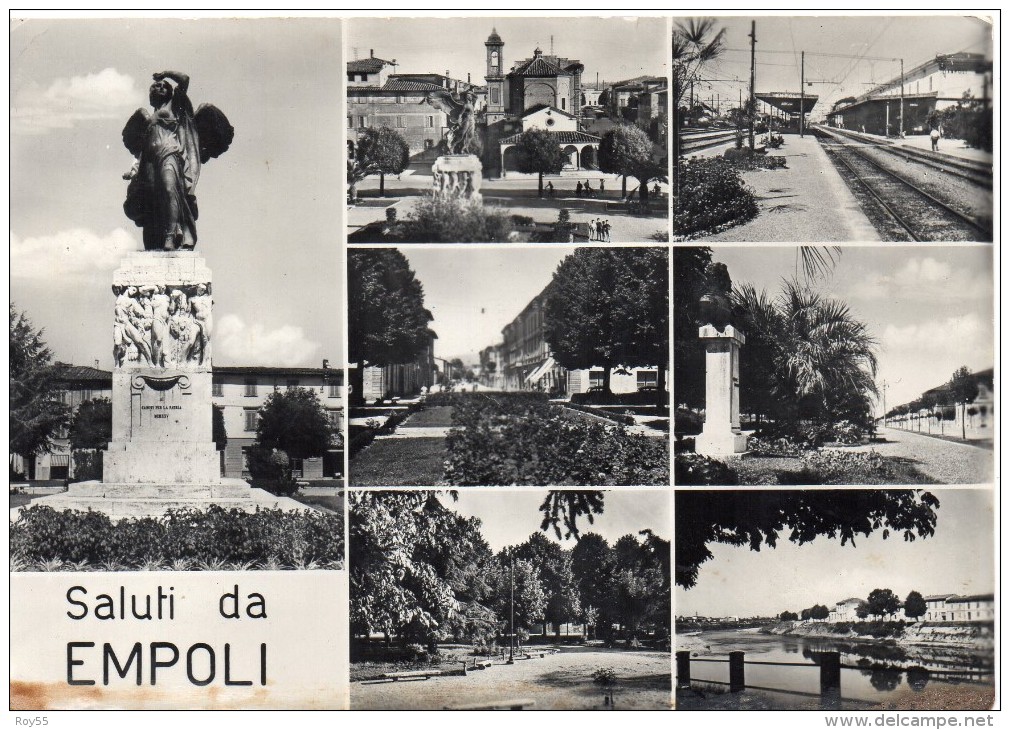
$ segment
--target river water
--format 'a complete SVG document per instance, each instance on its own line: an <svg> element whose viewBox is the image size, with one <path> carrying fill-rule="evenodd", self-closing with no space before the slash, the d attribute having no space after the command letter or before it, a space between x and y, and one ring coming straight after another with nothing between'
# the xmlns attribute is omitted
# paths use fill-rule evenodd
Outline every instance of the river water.
<svg viewBox="0 0 1010 730"><path fill-rule="evenodd" d="M729 682L729 664L704 662L697 659L727 659L730 651L745 651L745 661L753 661L798 664L805 666L745 665L745 684L750 687L814 695L820 694L819 652L841 651L841 665L858 669L843 669L841 673L841 697L854 702L881 703L898 693L921 692L931 683L950 682L992 682L992 677L982 672L993 669L992 653L956 647L897 646L880 642L860 642L763 634L754 629L731 631L711 631L698 634L677 635L677 649L691 651L691 676L693 685L706 680ZM810 697L782 692L768 692L775 706L786 708L808 702ZM950 673L971 671L973 676Z"/></svg>

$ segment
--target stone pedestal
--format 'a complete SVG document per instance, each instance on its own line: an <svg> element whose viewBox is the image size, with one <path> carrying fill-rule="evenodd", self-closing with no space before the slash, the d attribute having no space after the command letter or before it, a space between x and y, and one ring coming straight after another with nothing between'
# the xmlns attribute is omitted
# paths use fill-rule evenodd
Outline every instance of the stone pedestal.
<svg viewBox="0 0 1010 730"><path fill-rule="evenodd" d="M702 433L695 439L695 453L711 456L723 456L746 452L747 437L741 433L739 411L739 349L745 342L745 335L729 324L721 332L712 325L705 325L699 329L699 336L706 346L706 415Z"/></svg>
<svg viewBox="0 0 1010 730"><path fill-rule="evenodd" d="M211 274L202 257L190 251L139 252L128 255L114 274L115 318L113 328L112 439L103 456L103 480L72 484L66 492L34 501L57 509L96 510L115 517L162 517L170 508L205 508L211 504L251 511L260 508L295 510L307 508L293 499L276 497L241 480L221 478L221 457L213 440L212 366L211 343L213 332Z"/></svg>
<svg viewBox="0 0 1010 730"><path fill-rule="evenodd" d="M436 195L480 201L482 196L479 191L482 179L482 166L479 158L474 155L447 155L438 157L432 166L433 182L433 191Z"/></svg>

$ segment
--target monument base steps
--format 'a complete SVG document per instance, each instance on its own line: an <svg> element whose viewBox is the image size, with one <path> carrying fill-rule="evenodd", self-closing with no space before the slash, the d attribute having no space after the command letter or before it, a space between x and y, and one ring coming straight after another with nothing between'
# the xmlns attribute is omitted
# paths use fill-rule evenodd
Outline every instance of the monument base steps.
<svg viewBox="0 0 1010 730"><path fill-rule="evenodd" d="M278 497L262 489L254 488L241 479L221 479L216 483L202 484L122 484L91 481L71 484L66 492L36 499L27 505L10 510L10 520L16 520L22 510L30 506L43 505L59 510L97 511L107 515L114 521L124 518L164 517L170 509L205 509L214 504L226 509L236 508L249 513L262 509L290 511L311 511L313 508L288 497Z"/></svg>
<svg viewBox="0 0 1010 730"><path fill-rule="evenodd" d="M703 431L695 439L695 453L707 456L725 456L742 455L747 449L747 438L745 434L728 431L717 433Z"/></svg>

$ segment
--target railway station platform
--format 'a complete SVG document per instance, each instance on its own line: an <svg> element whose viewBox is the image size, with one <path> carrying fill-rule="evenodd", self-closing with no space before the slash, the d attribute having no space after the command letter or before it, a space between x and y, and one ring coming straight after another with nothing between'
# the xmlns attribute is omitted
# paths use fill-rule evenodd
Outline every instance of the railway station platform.
<svg viewBox="0 0 1010 730"><path fill-rule="evenodd" d="M947 139L940 139L938 156L946 156L978 162L993 164L993 154L983 150L965 146L963 140ZM861 137L881 143L888 143L898 146L905 146L927 151L931 151L931 139L926 135L908 135L905 139L889 138L879 135L857 132L850 130L841 130L852 136Z"/></svg>
<svg viewBox="0 0 1010 730"><path fill-rule="evenodd" d="M813 134L802 136L792 134L785 136L785 144L768 154L786 157L786 168L771 170L761 169L742 173L745 183L753 189L758 199L759 215L747 223L698 240L702 241L791 242L808 243L850 241L879 241L880 237L860 207L856 199Z"/></svg>

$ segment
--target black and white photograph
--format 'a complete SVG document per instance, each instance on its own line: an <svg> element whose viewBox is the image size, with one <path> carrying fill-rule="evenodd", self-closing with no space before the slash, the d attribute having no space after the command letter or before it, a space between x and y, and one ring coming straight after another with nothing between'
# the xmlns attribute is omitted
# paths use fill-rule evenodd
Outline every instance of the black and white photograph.
<svg viewBox="0 0 1010 730"><path fill-rule="evenodd" d="M341 304L342 263L332 221L339 215L340 141L319 132L319 118L336 118L342 104L333 75L341 60L340 20L52 20L36 18L11 23L10 405L11 569L15 571L97 571L334 568L343 567L343 431L345 419Z"/></svg>
<svg viewBox="0 0 1010 730"><path fill-rule="evenodd" d="M676 486L991 484L994 477L994 348L992 251L990 246L944 246L762 247L748 245L674 248L674 417Z"/></svg>
<svg viewBox="0 0 1010 730"><path fill-rule="evenodd" d="M674 239L710 242L949 241L993 241L993 18L989 16L758 16L674 18L672 67L674 95Z"/></svg>
<svg viewBox="0 0 1010 730"><path fill-rule="evenodd" d="M664 491L493 490L418 491L350 491L350 559L351 709L476 710L659 710L671 708L670 495Z"/></svg>
<svg viewBox="0 0 1010 730"><path fill-rule="evenodd" d="M347 227L349 243L640 242L669 240L667 19L659 17L565 17L399 18L354 18L347 24Z"/></svg>
<svg viewBox="0 0 1010 730"><path fill-rule="evenodd" d="M350 416L349 483L353 486L669 486L669 256L667 247L451 247L352 248L347 252Z"/></svg>
<svg viewBox="0 0 1010 730"><path fill-rule="evenodd" d="M879 490L678 491L675 498L676 636L677 710L989 710L995 701L995 582L993 541L994 495L991 489Z"/></svg>

